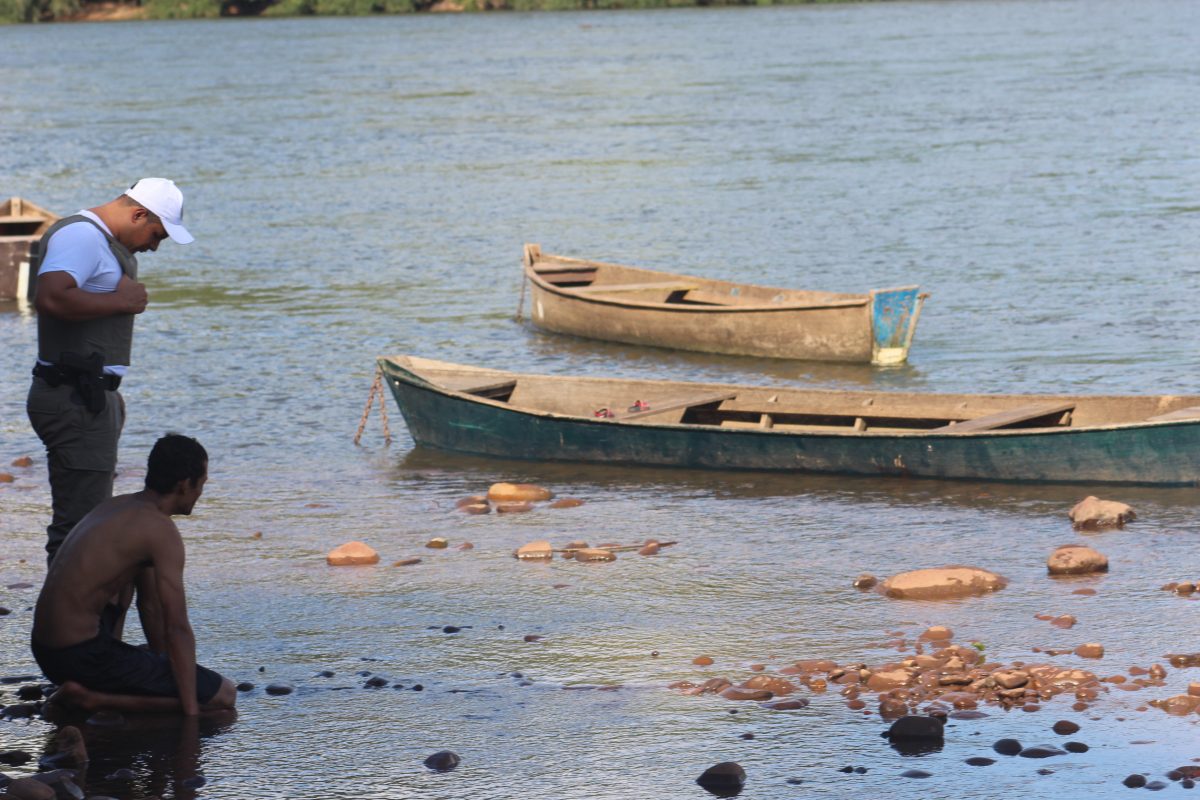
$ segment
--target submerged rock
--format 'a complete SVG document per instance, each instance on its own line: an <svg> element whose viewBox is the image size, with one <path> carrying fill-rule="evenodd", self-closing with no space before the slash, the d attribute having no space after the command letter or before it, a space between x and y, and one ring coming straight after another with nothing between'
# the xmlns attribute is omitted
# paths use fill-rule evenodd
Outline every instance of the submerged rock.
<svg viewBox="0 0 1200 800"><path fill-rule="evenodd" d="M897 599L935 600L980 595L1003 589L1008 583L1007 579L999 575L977 567L957 565L922 569L897 574L878 585L878 591L888 597Z"/></svg>
<svg viewBox="0 0 1200 800"><path fill-rule="evenodd" d="M1070 510L1069 515L1074 527L1079 530L1096 530L1113 527L1122 527L1126 522L1134 519L1136 515L1132 508L1126 504L1114 501L1102 500L1094 496L1089 496L1079 502Z"/></svg>
<svg viewBox="0 0 1200 800"><path fill-rule="evenodd" d="M610 562L616 560L616 554L609 550L597 548L586 548L575 551L574 560L582 562Z"/></svg>
<svg viewBox="0 0 1200 800"><path fill-rule="evenodd" d="M492 485L489 489L487 495L488 499L496 503L528 501L539 501L550 500L553 496L553 492L543 487L533 484L500 482Z"/></svg>
<svg viewBox="0 0 1200 800"><path fill-rule="evenodd" d="M379 555L374 549L364 543L356 541L350 541L330 551L326 558L329 565L334 566L369 565L378 563Z"/></svg>
<svg viewBox="0 0 1200 800"><path fill-rule="evenodd" d="M269 695L277 696L288 695L295 691L295 687L291 684L282 682L268 684L264 691Z"/></svg>
<svg viewBox="0 0 1200 800"><path fill-rule="evenodd" d="M1074 575L1095 573L1108 571L1109 563L1107 557L1092 548L1078 544L1060 545L1048 558L1046 566L1050 575Z"/></svg>
<svg viewBox="0 0 1200 800"><path fill-rule="evenodd" d="M696 779L696 783L711 793L720 796L732 796L738 794L744 786L746 779L746 774L743 768L736 762L720 762L708 768Z"/></svg>
<svg viewBox="0 0 1200 800"><path fill-rule="evenodd" d="M561 509L578 507L584 504L583 500L576 498L562 498L550 504L549 507L553 509Z"/></svg>
<svg viewBox="0 0 1200 800"><path fill-rule="evenodd" d="M447 750L443 750L434 753L427 757L423 762L426 767L437 772L446 772L454 769L460 764L460 757L454 752Z"/></svg>
<svg viewBox="0 0 1200 800"><path fill-rule="evenodd" d="M549 559L553 557L553 547L549 541L539 540L521 546L514 552L514 556L519 559L526 560L534 560Z"/></svg>
<svg viewBox="0 0 1200 800"><path fill-rule="evenodd" d="M915 739L940 741L944 739L944 723L933 716L906 715L896 720L885 734L892 741L910 740Z"/></svg>

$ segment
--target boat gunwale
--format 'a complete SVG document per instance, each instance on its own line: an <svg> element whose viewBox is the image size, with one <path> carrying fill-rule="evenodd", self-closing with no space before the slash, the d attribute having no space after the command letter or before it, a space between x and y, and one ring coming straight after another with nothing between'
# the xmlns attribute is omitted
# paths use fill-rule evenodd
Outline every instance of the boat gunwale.
<svg viewBox="0 0 1200 800"><path fill-rule="evenodd" d="M867 293L852 293L820 292L827 295L841 296L847 299L808 303L711 306L692 305L673 303L625 300L581 294L545 281L534 269L533 262L523 265L525 276L538 288L564 299L596 304L632 308L641 308L682 313L717 313L778 312L849 308L870 305L874 293L902 290L919 289L919 285L913 285L872 290ZM608 262L595 261L542 253L540 259L552 258L557 261L589 267L615 267L625 269L635 269L682 281L692 280L706 284L725 283L735 286L781 292L795 292L800 290L755 284L742 283L669 272Z"/></svg>
<svg viewBox="0 0 1200 800"><path fill-rule="evenodd" d="M716 432L724 434L746 434L825 438L869 438L910 440L916 438L962 441L978 438L1009 437L1026 435L1043 436L1144 429L1170 426L1183 427L1200 425L1200 417L1193 419L1130 422L1081 427L1065 426L984 430L962 433L947 430L915 429L911 431L854 431L801 431L751 427L724 427L699 424L631 421L618 419L595 418L516 406L509 403L442 386L397 363L397 356L380 356L377 361L387 363L418 380L409 382L419 388L431 389L444 396L490 406L512 413L542 418L598 425L617 425L625 427ZM985 395L968 395L983 398L1046 398L1069 397L1092 400L1146 399L1168 395ZM567 382L573 380L572 376L546 375L467 367L472 370L507 376L517 380L523 376ZM729 388L736 389L770 390L788 387L758 387L735 384L698 384L714 390ZM619 383L642 380L585 376L588 380ZM807 392L830 395L843 394L839 390L801 389ZM683 382L663 381L667 383L687 383Z"/></svg>

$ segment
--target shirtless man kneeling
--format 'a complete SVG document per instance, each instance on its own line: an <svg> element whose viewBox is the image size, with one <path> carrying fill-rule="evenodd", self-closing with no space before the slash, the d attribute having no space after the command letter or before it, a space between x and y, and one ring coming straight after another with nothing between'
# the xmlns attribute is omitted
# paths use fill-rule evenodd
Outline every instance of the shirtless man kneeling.
<svg viewBox="0 0 1200 800"><path fill-rule="evenodd" d="M195 663L195 640L187 615L183 577L184 545L171 515L190 515L207 479L207 452L195 439L170 433L159 440L150 453L144 491L112 498L96 507L74 527L53 560L37 602L31 638L33 655L49 680L61 686L50 701L91 711L150 712L197 714L202 710L231 709L236 703L236 688L231 681ZM137 606L149 648L136 647L121 641L125 613L137 588Z"/></svg>

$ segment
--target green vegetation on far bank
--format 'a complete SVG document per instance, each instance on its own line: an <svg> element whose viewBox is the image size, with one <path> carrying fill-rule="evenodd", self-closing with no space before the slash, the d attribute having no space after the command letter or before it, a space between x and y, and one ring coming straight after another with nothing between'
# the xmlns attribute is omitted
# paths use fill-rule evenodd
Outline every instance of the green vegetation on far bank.
<svg viewBox="0 0 1200 800"><path fill-rule="evenodd" d="M39 22L103 19L155 19L208 18L250 16L356 16L448 11L455 12L507 10L518 11L546 11L714 6L792 5L842 2L846 0L142 0L138 2L97 2L93 0L0 0L0 23Z"/></svg>

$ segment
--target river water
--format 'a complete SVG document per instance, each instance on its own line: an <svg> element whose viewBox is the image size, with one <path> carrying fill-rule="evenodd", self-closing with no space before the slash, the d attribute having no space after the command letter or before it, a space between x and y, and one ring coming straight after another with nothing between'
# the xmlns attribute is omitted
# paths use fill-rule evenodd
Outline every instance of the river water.
<svg viewBox="0 0 1200 800"><path fill-rule="evenodd" d="M171 176L183 186L194 243L141 258L152 305L139 319L118 490L137 490L149 446L168 429L196 435L211 451L211 480L194 517L179 521L189 545L188 590L201 661L257 688L241 696L238 719L204 724L198 743L171 721L89 731L91 791L118 797L291 798L704 798L694 778L718 760L743 764L748 798L1122 796L1127 773L1161 774L1196 758L1197 717L1169 717L1146 702L1185 691L1198 673L1169 667L1165 687L1105 693L1083 713L1058 697L1037 713L1007 712L952 723L942 750L912 758L888 749L878 715L849 710L838 693L810 694L811 707L785 713L667 690L671 681L770 672L803 657L878 664L898 657L883 641L942 623L1001 662L1047 660L1111 675L1197 649L1194 603L1158 588L1195 574L1200 501L1195 491L1050 487L628 469L467 458L414 449L391 402L392 446L372 417L360 448L351 443L379 354L401 353L535 371L894 390L1197 393L1200 206L1195 52L1200 52L1200 5L1183 0L1022 2L1017 0L593 13L51 25L0 28L0 190L65 213L108 200L141 175ZM931 292L908 365L892 369L763 361L607 345L545 334L514 321L524 241L553 252L782 286L849 292L916 282ZM16 480L0 486L0 585L39 584L48 499L42 454L23 412L36 325L25 309L0 306L0 463ZM968 563L1007 575L1010 587L989 597L946 603L897 602L850 588L855 575ZM1140 517L1125 530L1087 536L1113 563L1107 577L1051 582L1044 563L1053 546L1076 540L1065 512L1087 493L1132 503ZM638 542L649 536L679 541L653 559L624 554L611 565L517 563L511 550L532 539ZM576 509L469 518L453 502L504 479L538 482L587 502ZM1059 718L1078 721L1088 754L967 767L999 737L1061 744L1049 726ZM36 673L26 645L34 587L0 590L0 675ZM53 728L42 721L0 721L0 748L42 753ZM350 539L370 542L383 556L378 567L329 569L323 554ZM440 748L463 757L457 771L434 774L421 761ZM1033 651L1102 642L1101 662ZM1071 631L1034 618L1040 612L1078 616ZM405 688L363 689L368 670ZM294 682L295 695L266 696L270 681ZM134 770L133 780L103 779L120 766Z"/></svg>

